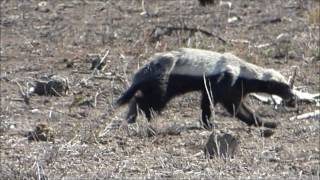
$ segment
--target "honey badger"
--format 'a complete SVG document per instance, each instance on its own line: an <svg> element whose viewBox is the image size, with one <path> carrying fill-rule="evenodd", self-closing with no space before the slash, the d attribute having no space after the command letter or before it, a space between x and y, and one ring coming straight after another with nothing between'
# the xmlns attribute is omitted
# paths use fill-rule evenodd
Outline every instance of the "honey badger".
<svg viewBox="0 0 320 180"><path fill-rule="evenodd" d="M288 104L292 104L294 99L294 95L289 85L284 77L278 72L272 69L267 69L247 62L229 53L220 53L197 49L184 48L174 51L159 53L156 54L150 58L150 62L142 68L135 74L131 85L116 102L116 106L120 106L129 103L129 108L126 119L129 123L135 123L138 112L138 108L142 110L149 121L152 117L152 111L159 113L165 107L169 100L179 95L192 91L200 91L202 94L201 104L202 116L201 120L204 128L211 129L212 125L210 122L211 113L210 102L208 94L212 95L212 101L215 105L218 103L222 104L230 114L235 116L248 125L261 126L269 128L276 128L277 123L273 122L264 121L251 110L243 101L248 93L259 92L277 95L284 99Z"/></svg>

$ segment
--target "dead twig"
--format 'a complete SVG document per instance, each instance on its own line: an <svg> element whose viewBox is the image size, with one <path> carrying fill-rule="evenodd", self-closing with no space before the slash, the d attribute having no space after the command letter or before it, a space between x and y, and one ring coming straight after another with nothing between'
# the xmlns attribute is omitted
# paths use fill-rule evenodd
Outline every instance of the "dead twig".
<svg viewBox="0 0 320 180"><path fill-rule="evenodd" d="M97 99L100 94L101 94L101 90L99 89L94 96L74 96L74 99L69 107L69 112L71 112L72 108L76 106L86 106L94 108L97 106Z"/></svg>
<svg viewBox="0 0 320 180"><path fill-rule="evenodd" d="M181 27L171 26L161 26L157 25L153 30L151 34L152 38L156 41L159 41L161 36L167 35L171 35L173 31L188 31L193 34L197 32L199 32L205 35L211 37L209 36L214 37L221 41L223 44L227 44L227 41L223 38L213 33L203 29L199 28L194 28L185 26Z"/></svg>
<svg viewBox="0 0 320 180"><path fill-rule="evenodd" d="M318 104L320 100L320 93L313 94L306 92L304 92L293 89L293 92L296 97L297 102L302 103L313 103ZM250 96L264 103L269 104L280 105L282 102L282 98L281 98L278 96L274 95L270 96L260 95L253 93L251 93Z"/></svg>
<svg viewBox="0 0 320 180"><path fill-rule="evenodd" d="M299 91L295 89L293 89L293 93L294 93L296 97L297 95L297 100L302 102L309 103L313 103L317 104L320 100L320 93L311 94L311 93Z"/></svg>
<svg viewBox="0 0 320 180"><path fill-rule="evenodd" d="M94 73L93 74L97 71L98 67L102 65L103 62L104 64L104 60L105 62L107 55L108 57L109 51L110 50L107 50L104 56L101 58L100 62L98 62L94 68ZM106 67L107 66L103 66L101 69L102 72Z"/></svg>
<svg viewBox="0 0 320 180"><path fill-rule="evenodd" d="M142 13L141 11L140 15L147 15L148 17L149 14L146 8L145 9L145 4L144 0L142 0L141 3Z"/></svg>
<svg viewBox="0 0 320 180"><path fill-rule="evenodd" d="M18 81L14 80L14 82L18 85L19 89L19 92L22 97L23 97L24 101L27 105L30 105L30 96L28 92L28 88L25 92L23 89L23 88Z"/></svg>
<svg viewBox="0 0 320 180"><path fill-rule="evenodd" d="M103 57L102 57L98 63L96 63L93 69L93 71L89 76L88 78L84 78L80 80L80 84L79 82L76 86L83 84L87 84L87 83L90 79L94 78L94 77L98 70L98 67L101 67L102 63L104 63L105 60L109 53L109 50L107 50ZM104 65L101 69L102 72L106 67L106 65Z"/></svg>
<svg viewBox="0 0 320 180"><path fill-rule="evenodd" d="M297 74L298 67L296 66L294 66L294 70L293 74L289 79L289 81L288 81L291 88L295 87L294 86L294 82Z"/></svg>
<svg viewBox="0 0 320 180"><path fill-rule="evenodd" d="M210 86L208 89L206 77L204 72L203 74L203 79L206 91L210 104L211 109L213 112L213 118L215 115L214 106L214 102L213 102L214 100L212 92L212 90L210 82L209 81L209 86ZM214 128L214 127L215 126L211 127Z"/></svg>
<svg viewBox="0 0 320 180"><path fill-rule="evenodd" d="M299 120L312 118L319 119L320 119L320 110L315 110L314 112L310 112L306 113L291 117L290 119L289 117L289 120L293 120L295 119Z"/></svg>

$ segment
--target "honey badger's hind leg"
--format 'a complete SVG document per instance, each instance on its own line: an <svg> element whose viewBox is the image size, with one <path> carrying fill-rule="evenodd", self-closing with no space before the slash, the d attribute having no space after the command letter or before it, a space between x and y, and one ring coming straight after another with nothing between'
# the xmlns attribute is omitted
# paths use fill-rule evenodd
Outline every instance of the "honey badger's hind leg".
<svg viewBox="0 0 320 180"><path fill-rule="evenodd" d="M137 93L134 97L133 97L129 104L128 113L127 111L126 119L128 123L135 123L138 115L138 111L140 110L143 112L146 117L148 121L150 121L152 116L151 115L151 106L148 100L142 92Z"/></svg>
<svg viewBox="0 0 320 180"><path fill-rule="evenodd" d="M126 119L128 123L135 123L136 121L136 120L138 113L138 106L136 101L136 97L134 97L129 104L129 108L126 116Z"/></svg>
<svg viewBox="0 0 320 180"><path fill-rule="evenodd" d="M134 97L131 101L129 105L129 108L128 113L126 118L127 118L128 123L134 123L136 120L138 112L138 110L141 110L144 114L148 121L150 121L151 120L153 116L153 112L159 113L163 108L165 105L164 93L159 86L152 86L145 89L140 90Z"/></svg>
<svg viewBox="0 0 320 180"><path fill-rule="evenodd" d="M202 123L201 123L204 128L208 130L211 130L213 127L212 123L210 122L211 114L210 101L206 92L202 92L201 106L202 114L201 119Z"/></svg>

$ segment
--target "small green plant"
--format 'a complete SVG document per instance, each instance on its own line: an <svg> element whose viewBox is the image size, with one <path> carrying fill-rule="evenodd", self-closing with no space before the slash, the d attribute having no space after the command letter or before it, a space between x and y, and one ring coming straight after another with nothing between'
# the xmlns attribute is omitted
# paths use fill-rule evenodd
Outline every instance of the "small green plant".
<svg viewBox="0 0 320 180"><path fill-rule="evenodd" d="M318 47L314 49L313 52L313 56L314 56L316 60L320 61L320 47Z"/></svg>

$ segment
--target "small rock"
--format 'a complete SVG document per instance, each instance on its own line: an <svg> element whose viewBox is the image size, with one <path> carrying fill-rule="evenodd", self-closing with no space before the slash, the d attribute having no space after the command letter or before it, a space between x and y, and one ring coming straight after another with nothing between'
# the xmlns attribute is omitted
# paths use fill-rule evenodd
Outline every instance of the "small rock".
<svg viewBox="0 0 320 180"><path fill-rule="evenodd" d="M56 75L52 75L52 76L42 78L41 80L36 81L35 87L33 87L32 92L33 93L37 93L35 94L42 95L61 96L66 95L69 89L69 84L67 79Z"/></svg>
<svg viewBox="0 0 320 180"><path fill-rule="evenodd" d="M32 109L31 112L31 113L35 114L33 113L39 113L41 111L38 109Z"/></svg>
<svg viewBox="0 0 320 180"><path fill-rule="evenodd" d="M227 22L228 20L228 23L233 23L238 21L242 19L241 18L237 16L233 16L233 17L228 18Z"/></svg>
<svg viewBox="0 0 320 180"><path fill-rule="evenodd" d="M101 59L100 55L96 54L88 54L87 57L87 61L91 62L91 68L89 69L94 70L96 67L99 70L103 69L105 67L106 63L104 62L101 63Z"/></svg>
<svg viewBox="0 0 320 180"><path fill-rule="evenodd" d="M6 27L8 27L14 25L19 19L19 15L9 15L11 16L8 16L4 17L6 16L1 17L0 24Z"/></svg>
<svg viewBox="0 0 320 180"><path fill-rule="evenodd" d="M260 132L260 136L263 137L267 138L272 136L274 133L274 131L270 129L261 129Z"/></svg>
<svg viewBox="0 0 320 180"><path fill-rule="evenodd" d="M229 157L234 157L235 154L238 148L240 142L239 141L236 137L230 134L222 133L215 133L213 132L209 137L209 138L204 149L205 156L208 158L208 156L211 160L214 156L226 158Z"/></svg>
<svg viewBox="0 0 320 180"><path fill-rule="evenodd" d="M68 68L73 68L74 64L74 62L68 62L66 66Z"/></svg>
<svg viewBox="0 0 320 180"><path fill-rule="evenodd" d="M174 126L170 126L161 131L160 134L176 135L180 135L181 133L185 128L186 127L180 126L177 124L172 125Z"/></svg>
<svg viewBox="0 0 320 180"><path fill-rule="evenodd" d="M27 137L29 141L47 141L54 142L54 137L53 130L46 124L38 124L34 130L27 133L26 136Z"/></svg>
<svg viewBox="0 0 320 180"><path fill-rule="evenodd" d="M11 129L15 129L16 128L16 124L12 124L8 127Z"/></svg>
<svg viewBox="0 0 320 180"><path fill-rule="evenodd" d="M46 13L50 11L50 9L48 7L48 2L44 1L40 1L42 2L39 2L37 7L36 8L37 11L41 12L45 12Z"/></svg>
<svg viewBox="0 0 320 180"><path fill-rule="evenodd" d="M267 16L263 18L262 19L260 22L262 24L270 24L268 23L272 24L281 22L283 20L279 17Z"/></svg>
<svg viewBox="0 0 320 180"><path fill-rule="evenodd" d="M73 68L74 66L74 61L71 61L65 58L64 57L63 61L66 65L66 68Z"/></svg>
<svg viewBox="0 0 320 180"><path fill-rule="evenodd" d="M273 151L263 151L260 155L259 159L260 158L262 160L266 160L270 162L278 162L280 159L277 154L278 153L276 153Z"/></svg>

